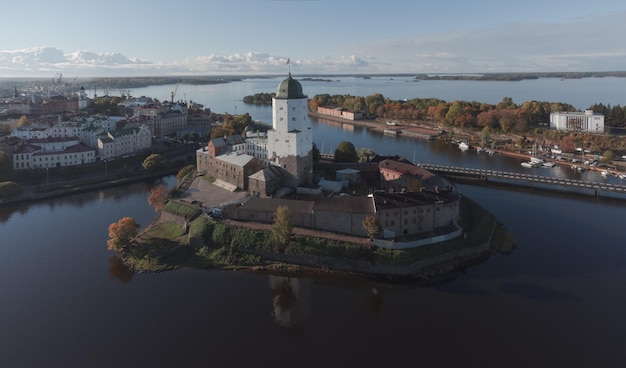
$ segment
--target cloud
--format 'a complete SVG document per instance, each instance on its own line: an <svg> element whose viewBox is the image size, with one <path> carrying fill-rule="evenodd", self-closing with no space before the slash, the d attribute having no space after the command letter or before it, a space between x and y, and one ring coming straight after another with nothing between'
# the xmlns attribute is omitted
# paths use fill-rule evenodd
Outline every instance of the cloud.
<svg viewBox="0 0 626 368"><path fill-rule="evenodd" d="M59 72L69 76L134 76L157 75L256 75L285 73L289 67L297 74L413 73L446 72L469 73L495 72L589 71L624 70L626 63L626 48L621 35L626 33L626 23L622 21L626 13L619 13L608 16L591 18L570 23L511 23L480 27L460 31L421 35L409 35L405 38L372 40L357 44L337 44L330 54L303 58L291 57L290 67L285 64L288 56L253 51L228 55L210 54L170 62L137 59L115 52L75 51L68 53L53 47L40 47L9 51L0 51L0 76L28 76L47 77Z"/></svg>

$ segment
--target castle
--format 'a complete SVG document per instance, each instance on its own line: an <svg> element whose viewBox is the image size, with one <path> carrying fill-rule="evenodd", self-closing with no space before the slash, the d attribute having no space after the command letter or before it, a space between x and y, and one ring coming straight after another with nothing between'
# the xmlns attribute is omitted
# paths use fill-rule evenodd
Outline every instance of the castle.
<svg viewBox="0 0 626 368"><path fill-rule="evenodd" d="M198 172L211 175L217 179L218 184L227 188L247 191L256 196L265 197L273 196L278 189L292 190L301 185L311 185L313 180L313 141L311 124L308 119L308 97L303 94L301 84L290 75L280 83L276 95L272 101L273 126L266 134L247 131L242 135L214 138L203 148L198 150L196 155Z"/></svg>
<svg viewBox="0 0 626 368"><path fill-rule="evenodd" d="M279 84L276 96L272 101L273 127L266 133L254 132L247 130L241 135L215 138L197 152L197 172L215 177L215 184L227 189L248 191L250 198L236 209L236 219L243 221L273 222L276 209L280 206L287 206L291 212L294 226L304 227L365 237L367 233L362 224L366 217L375 216L383 228L383 237L388 240L379 239L376 245L396 248L413 247L440 241L461 235L462 231L457 224L460 208L460 196L447 181L401 158L380 158L367 164L370 169L374 167L379 177L379 189L367 196L337 196L330 198L318 196L308 200L283 199L284 194L292 192L321 194L321 184L315 182L313 174L313 145L312 128L308 118L308 97L303 94L301 84L290 75ZM348 175L358 174L358 170L349 170Z"/></svg>

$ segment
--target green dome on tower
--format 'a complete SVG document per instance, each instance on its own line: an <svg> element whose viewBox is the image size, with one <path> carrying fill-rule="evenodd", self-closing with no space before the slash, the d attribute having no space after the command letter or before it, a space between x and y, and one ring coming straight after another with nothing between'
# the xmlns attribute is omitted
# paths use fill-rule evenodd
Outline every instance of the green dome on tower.
<svg viewBox="0 0 626 368"><path fill-rule="evenodd" d="M277 99L296 99L307 98L307 96L303 94L301 84L296 80L291 77L290 73L289 76L279 84L278 89L276 96Z"/></svg>

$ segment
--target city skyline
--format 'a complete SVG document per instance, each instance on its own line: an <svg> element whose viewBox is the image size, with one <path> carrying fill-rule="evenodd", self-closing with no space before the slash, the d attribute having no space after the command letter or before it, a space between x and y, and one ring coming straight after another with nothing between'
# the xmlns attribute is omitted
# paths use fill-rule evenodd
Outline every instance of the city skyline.
<svg viewBox="0 0 626 368"><path fill-rule="evenodd" d="M581 0L565 1L530 1L510 4L492 0L465 2L454 0L425 4L413 1L376 2L372 1L285 0L187 1L175 5L161 0L129 3L117 0L86 5L83 1L68 0L61 4L26 1L3 4L3 14L10 15L0 26L3 40L0 44L0 77L50 77L58 73L71 77L143 76L166 75L257 75L286 73L288 59L294 74L337 74L460 73L580 71L626 71L626 45L620 38L626 31L626 3L613 0L601 0L592 4Z"/></svg>

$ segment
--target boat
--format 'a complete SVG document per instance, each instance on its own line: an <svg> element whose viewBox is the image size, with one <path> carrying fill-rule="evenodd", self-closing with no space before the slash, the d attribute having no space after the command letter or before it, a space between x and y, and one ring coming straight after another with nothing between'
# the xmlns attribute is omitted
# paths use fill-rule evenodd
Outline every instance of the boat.
<svg viewBox="0 0 626 368"><path fill-rule="evenodd" d="M530 163L535 164L538 166L543 164L545 161L544 159L537 157L531 157L530 159Z"/></svg>
<svg viewBox="0 0 626 368"><path fill-rule="evenodd" d="M460 150L465 151L469 149L469 144L467 142L463 141L459 143L459 149L462 149Z"/></svg>
<svg viewBox="0 0 626 368"><path fill-rule="evenodd" d="M526 168L534 168L539 166L540 165L539 163L535 163L528 161L530 162L522 162L521 165L522 166Z"/></svg>
<svg viewBox="0 0 626 368"><path fill-rule="evenodd" d="M601 173L602 177L603 177L605 178L609 176L609 171L605 170L604 169Z"/></svg>
<svg viewBox="0 0 626 368"><path fill-rule="evenodd" d="M481 147L478 147L477 150L477 154L481 154L481 153L485 152L485 149Z"/></svg>
<svg viewBox="0 0 626 368"><path fill-rule="evenodd" d="M556 166L556 163L550 161L546 161L542 163L541 166L547 168L551 168Z"/></svg>

